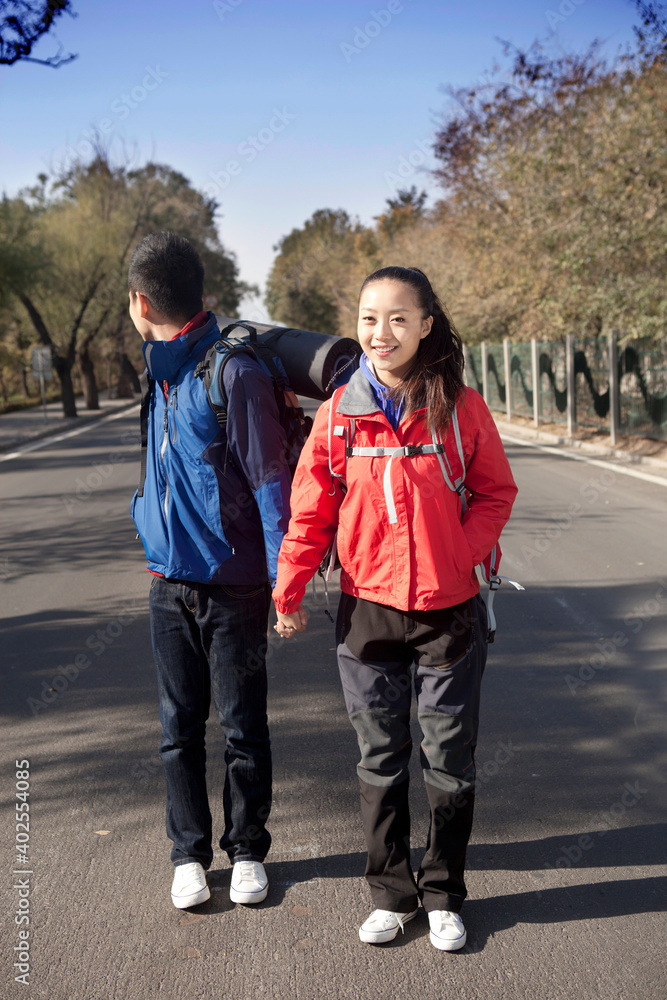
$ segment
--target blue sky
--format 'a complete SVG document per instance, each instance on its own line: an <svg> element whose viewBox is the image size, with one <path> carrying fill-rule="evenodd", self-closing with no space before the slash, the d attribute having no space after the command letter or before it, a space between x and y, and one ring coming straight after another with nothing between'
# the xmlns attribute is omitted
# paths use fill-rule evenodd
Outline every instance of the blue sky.
<svg viewBox="0 0 667 1000"><path fill-rule="evenodd" d="M0 187L10 196L76 151L87 153L87 133L99 129L119 155L122 148L138 163L151 159L171 165L221 203L219 226L224 245L236 253L243 279L264 285L277 241L320 208L342 208L369 224L399 187L415 183L437 198L438 188L418 167L434 165L429 149L439 116L447 102L443 87L473 84L501 55L500 37L522 47L552 32L554 46L581 52L595 38L604 39L608 53L631 40L635 8L626 0L470 0L466 3L431 0L210 0L145 2L73 0L78 18L61 17L55 32L41 41L35 55L51 55L57 42L79 59L56 70L30 63L0 69Z"/></svg>

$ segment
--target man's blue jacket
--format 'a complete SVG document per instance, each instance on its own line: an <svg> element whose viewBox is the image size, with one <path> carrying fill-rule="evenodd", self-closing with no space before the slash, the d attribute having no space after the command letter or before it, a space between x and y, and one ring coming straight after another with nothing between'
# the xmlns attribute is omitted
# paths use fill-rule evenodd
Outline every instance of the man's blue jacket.
<svg viewBox="0 0 667 1000"><path fill-rule="evenodd" d="M279 418L272 380L254 359L244 354L233 356L224 369L224 384L228 399L227 431L222 431L210 406L202 378L194 378L194 368L221 335L212 312L206 325L170 341L153 341L143 344L149 382L141 413L147 422L145 479L133 497L131 513L145 549L149 571L168 578L202 583L256 585L275 580L278 552L289 522L290 473L285 461L286 440Z"/></svg>

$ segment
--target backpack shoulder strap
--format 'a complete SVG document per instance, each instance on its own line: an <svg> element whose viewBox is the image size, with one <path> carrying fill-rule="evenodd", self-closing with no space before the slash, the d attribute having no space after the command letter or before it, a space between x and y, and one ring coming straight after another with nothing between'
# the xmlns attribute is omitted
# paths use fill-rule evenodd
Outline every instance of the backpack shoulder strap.
<svg viewBox="0 0 667 1000"><path fill-rule="evenodd" d="M241 354L249 355L259 362L256 353L248 343L229 339L222 339L215 342L207 352L205 357L196 367L194 371L194 377L203 379L209 403L215 414L219 425L222 429L226 429L228 397L224 385L224 371L231 357Z"/></svg>
<svg viewBox="0 0 667 1000"><path fill-rule="evenodd" d="M338 415L337 407L345 387L345 385L335 390L331 398L328 421L328 460L331 479L330 496L334 493L337 479L341 484L342 488L346 489L346 473L348 449L351 447L356 429L356 425L354 419ZM334 470L334 452L341 454L342 462L337 461L336 465L339 470L342 466L342 472ZM335 444L339 441L340 445Z"/></svg>
<svg viewBox="0 0 667 1000"><path fill-rule="evenodd" d="M139 476L138 496L143 497L146 474L147 460L148 434L149 416L152 391L155 381L150 375L147 368L140 377L141 398L140 407L141 454L140 478Z"/></svg>
<svg viewBox="0 0 667 1000"><path fill-rule="evenodd" d="M433 441L443 477L449 489L458 493L461 500L461 517L465 512L468 506L465 494L466 489L465 484L466 468L458 417L457 407L455 405L451 420L451 428L454 432L461 468L461 473L460 477L455 477L445 450L441 432L433 432ZM437 449L437 445L442 445L441 449Z"/></svg>

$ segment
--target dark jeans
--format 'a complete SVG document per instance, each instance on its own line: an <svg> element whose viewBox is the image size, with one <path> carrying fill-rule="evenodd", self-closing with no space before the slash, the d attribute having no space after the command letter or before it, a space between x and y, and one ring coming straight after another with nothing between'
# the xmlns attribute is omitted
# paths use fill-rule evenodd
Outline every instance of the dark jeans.
<svg viewBox="0 0 667 1000"><path fill-rule="evenodd" d="M205 727L212 697L226 740L226 772L223 795L225 826L220 845L232 861L240 859L263 861L272 842L266 826L271 806L271 756L267 717L267 682L265 661L270 593L268 584L257 586L208 585L153 578L150 593L150 614L152 643L157 672L162 738L160 749L167 785L166 830L173 843L171 858L175 865L198 860L206 870L212 862L212 822L206 783Z"/></svg>
<svg viewBox="0 0 667 1000"><path fill-rule="evenodd" d="M375 907L400 912L412 912L420 898L427 911L442 909L459 912L465 897L465 858L473 820L475 772L474 756L477 739L481 681L487 654L486 608L478 596L458 608L426 613L400 612L343 595L338 620L338 661L348 713L358 736L361 756L358 766L362 818L368 853L366 875ZM423 739L419 750L431 817L425 853L415 880L410 861L409 762L411 754L410 709L413 685ZM456 660L447 658L456 649ZM371 641L373 658L368 656Z"/></svg>

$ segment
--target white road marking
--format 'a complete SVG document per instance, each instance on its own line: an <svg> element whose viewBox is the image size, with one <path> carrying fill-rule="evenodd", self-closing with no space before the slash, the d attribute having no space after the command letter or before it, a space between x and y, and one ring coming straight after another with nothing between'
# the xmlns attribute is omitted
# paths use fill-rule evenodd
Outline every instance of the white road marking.
<svg viewBox="0 0 667 1000"><path fill-rule="evenodd" d="M139 410L139 404L135 407L130 407L116 412L97 420L90 421L72 430L53 436L43 438L33 444L27 445L13 452L0 456L0 462L11 460L26 454L43 448L47 446L81 434L90 429L132 413Z"/></svg>
<svg viewBox="0 0 667 1000"><path fill-rule="evenodd" d="M550 454L582 462L659 485L667 488L667 477L661 477L647 473L619 464L574 453L569 450L553 446L543 445L507 434L503 432L501 438L511 444L532 448Z"/></svg>

